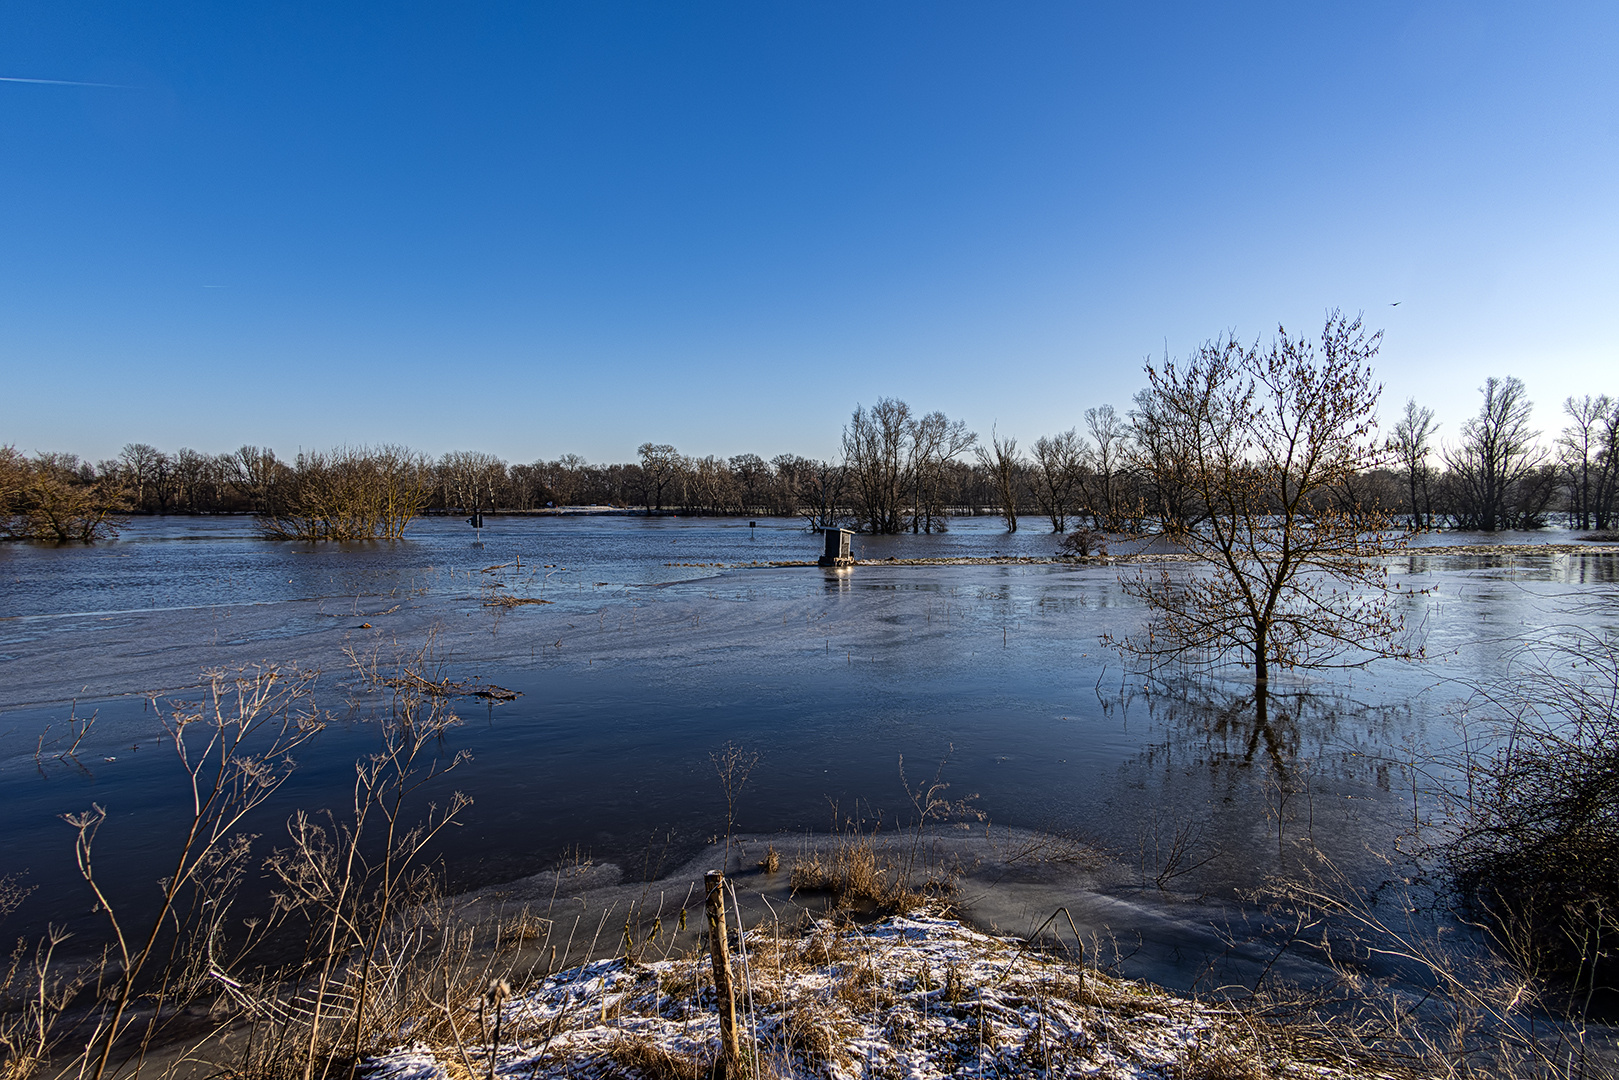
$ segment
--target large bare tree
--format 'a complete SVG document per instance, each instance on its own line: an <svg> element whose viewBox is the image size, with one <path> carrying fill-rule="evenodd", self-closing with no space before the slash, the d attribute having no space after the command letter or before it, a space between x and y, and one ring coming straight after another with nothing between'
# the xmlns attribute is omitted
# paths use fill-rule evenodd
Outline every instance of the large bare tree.
<svg viewBox="0 0 1619 1080"><path fill-rule="evenodd" d="M1032 447L1033 463L1030 473L1036 503L1050 520L1053 533L1066 532L1068 516L1073 513L1080 491L1083 469L1084 445L1074 428L1051 436L1040 436Z"/></svg>
<svg viewBox="0 0 1619 1080"><path fill-rule="evenodd" d="M148 444L137 443L125 445L120 454L126 481L132 489L136 508L145 509L149 497L156 499L156 509L160 514L166 510L166 483L170 460L169 456Z"/></svg>
<svg viewBox="0 0 1619 1080"><path fill-rule="evenodd" d="M641 445L638 449L646 489L644 501L648 509L661 511L663 507L663 498L670 485L678 480L684 461L674 446L669 444L654 444L649 442Z"/></svg>
<svg viewBox="0 0 1619 1080"><path fill-rule="evenodd" d="M930 533L942 527L947 514L946 493L948 471L961 455L976 444L976 435L966 429L965 421L948 419L942 412L935 411L919 418L909 427L910 446L908 469L912 482L910 531Z"/></svg>
<svg viewBox="0 0 1619 1080"><path fill-rule="evenodd" d="M588 463L581 455L569 453L561 456L546 466L546 481L555 496L558 506L576 505L579 493L583 485Z"/></svg>
<svg viewBox="0 0 1619 1080"><path fill-rule="evenodd" d="M1395 424L1389 446L1404 471L1408 488L1411 528L1432 527L1432 510L1429 487L1432 470L1427 462L1433 451L1432 436L1437 429L1432 409L1418 406L1415 400L1407 398L1402 416Z"/></svg>
<svg viewBox="0 0 1619 1080"><path fill-rule="evenodd" d="M1173 404L1163 400L1155 387L1149 387L1138 392L1133 399L1134 408L1128 413L1134 469L1147 480L1147 494L1151 509L1164 533L1177 534L1190 530L1199 519L1201 512L1196 500L1191 448L1184 442L1190 430L1177 421ZM1164 365L1170 364L1166 353Z"/></svg>
<svg viewBox="0 0 1619 1080"><path fill-rule="evenodd" d="M976 438L959 419L952 421L939 411L917 417L906 402L884 397L868 409L858 405L843 433L842 442L847 483L854 500L858 524L872 533L931 532L942 526L947 510L944 501L946 474L952 463L975 444Z"/></svg>
<svg viewBox="0 0 1619 1080"><path fill-rule="evenodd" d="M991 477L999 510L1008 532L1016 532L1018 527L1018 512L1022 475L1025 463L1019 451L1015 437L1000 437L993 429L989 446L979 445L976 449L976 457Z"/></svg>
<svg viewBox="0 0 1619 1080"><path fill-rule="evenodd" d="M377 505L375 516L379 534L383 539L394 540L400 539L409 523L427 506L434 486L433 469L424 455L397 444L385 444L365 454L374 485L374 495Z"/></svg>
<svg viewBox="0 0 1619 1080"><path fill-rule="evenodd" d="M1375 656L1412 656L1388 588L1386 559L1406 542L1380 510L1363 506L1347 511L1328 497L1347 477L1379 460L1375 411L1380 392L1370 369L1382 335L1365 331L1361 321L1333 312L1316 343L1280 328L1270 347L1246 346L1229 336L1208 342L1183 364L1170 360L1146 366L1155 421L1185 454L1159 468L1175 468L1174 484L1187 483L1205 515L1175 536L1200 565L1190 574L1162 570L1125 579L1124 590L1145 602L1149 618L1142 631L1109 641L1128 655L1151 664L1178 663L1212 666L1234 656L1253 671L1261 701L1272 669L1312 668L1362 663Z"/></svg>
<svg viewBox="0 0 1619 1080"><path fill-rule="evenodd" d="M1580 529L1606 528L1608 483L1608 475L1616 465L1608 446L1608 434L1615 426L1615 404L1607 395L1586 395L1581 398L1569 397L1564 402L1564 411L1571 421L1558 438L1560 463L1566 473L1569 495L1569 515L1571 524Z"/></svg>
<svg viewBox="0 0 1619 1080"><path fill-rule="evenodd" d="M805 519L810 529L834 528L842 524L846 517L844 511L848 470L843 465L819 460L799 459L794 462L795 489L793 495L798 514Z"/></svg>
<svg viewBox="0 0 1619 1080"><path fill-rule="evenodd" d="M1084 422L1092 444L1088 449L1089 466L1086 477L1090 491L1089 501L1094 527L1105 531L1120 531L1127 516L1125 501L1126 450L1129 438L1129 429L1111 404L1086 409Z"/></svg>
<svg viewBox="0 0 1619 1080"><path fill-rule="evenodd" d="M844 458L862 526L872 533L897 534L905 526L905 499L913 490L913 465L910 452L912 417L909 405L896 399L883 398L871 407L857 406L843 433Z"/></svg>
<svg viewBox="0 0 1619 1080"><path fill-rule="evenodd" d="M1511 376L1501 379L1490 377L1480 391L1484 398L1478 413L1463 426L1461 444L1444 455L1456 488L1454 509L1461 524L1489 532L1523 523L1526 516L1518 505L1521 495L1536 496L1535 474L1546 458L1538 443L1539 433L1529 428L1532 406L1522 381Z"/></svg>

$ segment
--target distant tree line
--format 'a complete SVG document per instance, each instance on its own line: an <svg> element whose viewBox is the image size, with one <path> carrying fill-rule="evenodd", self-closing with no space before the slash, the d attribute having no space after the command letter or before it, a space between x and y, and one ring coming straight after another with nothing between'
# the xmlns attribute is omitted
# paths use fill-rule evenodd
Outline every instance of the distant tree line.
<svg viewBox="0 0 1619 1080"><path fill-rule="evenodd" d="M872 533L937 532L955 515L997 514L1011 531L1033 517L1056 533L1079 527L1112 533L1184 532L1208 514L1195 489L1184 412L1149 386L1122 413L1109 404L1086 409L1074 428L1038 437L1025 450L1014 436L992 432L987 442L938 411L923 413L891 397L855 409L842 433L840 461L822 461L790 454L688 457L669 444L644 443L631 463L593 464L576 455L515 465L476 450L431 457L401 446L343 447L280 458L269 448L248 446L224 455L130 443L116 458L92 463L64 453L25 454L0 446L0 537L62 541L93 539L130 514L253 514L269 536L307 540L397 538L417 515L521 512L553 507L603 506L697 515L801 516L810 527L850 526ZM1607 394L1566 400L1566 425L1549 445L1530 426L1530 402L1520 379L1486 379L1479 410L1450 443L1440 443L1432 411L1409 400L1388 433L1384 463L1355 473L1316 497L1391 514L1417 528L1527 529L1560 523L1580 529L1611 530L1619 520L1619 406Z"/></svg>

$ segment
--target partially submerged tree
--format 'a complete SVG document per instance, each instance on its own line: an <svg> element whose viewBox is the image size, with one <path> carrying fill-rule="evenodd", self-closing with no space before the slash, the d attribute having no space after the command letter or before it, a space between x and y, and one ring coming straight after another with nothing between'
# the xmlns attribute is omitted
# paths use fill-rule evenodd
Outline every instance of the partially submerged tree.
<svg viewBox="0 0 1619 1080"><path fill-rule="evenodd" d="M1606 529L1612 500L1614 474L1619 465L1615 458L1615 433L1619 431L1619 411L1607 395L1586 395L1581 398L1568 397L1562 406L1571 421L1558 438L1560 466L1565 470L1568 489L1568 513L1571 526L1582 529Z"/></svg>
<svg viewBox="0 0 1619 1080"><path fill-rule="evenodd" d="M129 508L122 478L117 468L99 470L71 454L40 453L29 459L11 447L0 447L0 537L49 541L56 543L78 542L87 543L116 534L125 519L118 515Z"/></svg>
<svg viewBox="0 0 1619 1080"><path fill-rule="evenodd" d="M858 406L844 430L842 441L847 477L859 524L872 534L896 534L903 531L930 532L941 526L946 510L941 498L945 469L977 441L961 420L952 421L939 411L916 417L906 402L885 397L869 408Z"/></svg>
<svg viewBox="0 0 1619 1080"><path fill-rule="evenodd" d="M1125 477L1129 429L1111 404L1085 410L1085 422L1092 444L1088 449L1090 468L1086 470L1089 490L1089 502L1094 529L1101 531L1121 531L1129 514L1126 506Z"/></svg>
<svg viewBox="0 0 1619 1080"><path fill-rule="evenodd" d="M424 456L399 446L387 445L373 449L348 447L300 453L290 466L275 461L272 453L245 446L239 456L248 469L263 475L259 526L268 538L320 542L401 538L407 526L426 505L435 485L441 482Z"/></svg>
<svg viewBox="0 0 1619 1080"><path fill-rule="evenodd" d="M12 446L0 444L0 536L12 537L24 535L23 495L30 477L30 469L26 458Z"/></svg>
<svg viewBox="0 0 1619 1080"><path fill-rule="evenodd" d="M906 402L882 397L872 408L857 406L843 434L843 452L850 482L862 526L874 534L897 534L903 527L904 499L910 487L908 444L912 423L911 411Z"/></svg>
<svg viewBox="0 0 1619 1080"><path fill-rule="evenodd" d="M976 449L976 457L992 478L997 505L1009 532L1016 532L1018 527L1018 507L1024 462L1014 437L1001 438L993 430L989 446L979 445Z"/></svg>
<svg viewBox="0 0 1619 1080"><path fill-rule="evenodd" d="M1409 493L1409 519L1411 528L1432 527L1432 512L1429 485L1432 471L1427 462L1433 450L1431 438L1437 427L1432 409L1418 406L1414 399L1407 399L1403 415L1396 423L1390 441L1390 447L1404 471Z"/></svg>
<svg viewBox="0 0 1619 1080"><path fill-rule="evenodd" d="M845 519L843 510L846 481L846 471L843 465L823 461L803 459L795 464L796 482L796 504L800 515L811 529L837 528Z"/></svg>
<svg viewBox="0 0 1619 1080"><path fill-rule="evenodd" d="M1229 336L1209 342L1184 363L1146 364L1153 425L1175 455L1145 457L1156 487L1186 485L1202 517L1174 535L1201 566L1191 574L1164 571L1124 580L1124 590L1146 603L1149 621L1140 633L1108 641L1126 654L1155 666L1172 662L1214 666L1235 653L1263 690L1272 670L1357 665L1377 656L1412 656L1388 589L1386 557L1402 549L1406 540L1377 508L1343 508L1327 497L1348 476L1378 460L1375 411L1380 391L1368 366L1379 348L1381 333L1368 334L1360 321L1334 311L1327 320L1318 345L1280 330L1269 347L1245 346Z"/></svg>
<svg viewBox="0 0 1619 1080"><path fill-rule="evenodd" d="M965 421L949 419L939 410L918 418L911 426L908 470L911 477L912 501L909 527L912 533L930 533L942 528L948 513L945 498L946 474L960 456L975 445L977 436L966 429Z"/></svg>
<svg viewBox="0 0 1619 1080"><path fill-rule="evenodd" d="M1150 511L1158 520L1160 529L1167 534L1177 535L1190 529L1198 520L1189 447L1183 443L1189 429L1176 422L1173 404L1162 399L1156 388L1150 387L1138 392L1133 399L1135 407L1129 412L1130 444L1135 469L1146 481L1146 494ZM1170 364L1166 353L1164 364Z"/></svg>
<svg viewBox="0 0 1619 1080"><path fill-rule="evenodd" d="M1480 391L1485 396L1478 413L1463 426L1461 445L1445 455L1455 489L1453 499L1459 524L1487 532L1533 524L1536 502L1550 499L1536 475L1546 456L1538 444L1539 433L1529 428L1532 406L1522 381L1511 376L1501 379L1490 377Z"/></svg>
<svg viewBox="0 0 1619 1080"><path fill-rule="evenodd" d="M1033 463L1030 474L1036 503L1051 522L1053 533L1066 532L1069 515L1075 511L1083 477L1084 446L1076 431L1071 428L1054 436L1039 437L1033 445Z"/></svg>

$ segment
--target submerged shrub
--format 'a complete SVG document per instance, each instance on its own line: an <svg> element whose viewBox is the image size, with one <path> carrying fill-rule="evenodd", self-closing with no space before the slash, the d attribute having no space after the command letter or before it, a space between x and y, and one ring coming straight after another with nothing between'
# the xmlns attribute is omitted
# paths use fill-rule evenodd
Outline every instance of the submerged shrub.
<svg viewBox="0 0 1619 1080"><path fill-rule="evenodd" d="M339 448L330 452L311 451L299 454L292 465L271 461L259 521L261 530L270 538L320 542L399 538L416 515L427 505L434 481L431 467L423 456L400 446L384 446L376 448Z"/></svg>
<svg viewBox="0 0 1619 1080"><path fill-rule="evenodd" d="M10 446L0 446L0 538L42 540L57 543L77 542L88 543L115 535L125 519L118 515L129 508L124 480L114 468L92 466L72 455L43 453L27 458Z"/></svg>
<svg viewBox="0 0 1619 1080"><path fill-rule="evenodd" d="M1105 533L1089 528L1078 528L1065 535L1059 544L1059 549L1062 554L1072 556L1087 557L1093 554L1107 555L1107 538Z"/></svg>

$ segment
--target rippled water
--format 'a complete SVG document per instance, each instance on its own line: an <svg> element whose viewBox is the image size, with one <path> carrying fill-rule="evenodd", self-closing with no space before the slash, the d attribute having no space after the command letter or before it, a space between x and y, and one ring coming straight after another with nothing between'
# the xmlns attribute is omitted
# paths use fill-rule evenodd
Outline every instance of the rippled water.
<svg viewBox="0 0 1619 1080"><path fill-rule="evenodd" d="M1178 831L1214 860L1174 884L1183 901L1228 898L1282 864L1289 839L1305 832L1356 873L1375 873L1367 852L1385 849L1413 817L1412 750L1450 742L1458 700L1495 674L1515 641L1567 620L1592 581L1612 581L1611 557L1530 555L1505 560L1435 553L1401 562L1401 582L1431 590L1410 600L1409 621L1425 635L1431 660L1281 682L1271 714L1260 724L1240 682L1150 687L1128 678L1097 637L1140 621L1113 567L1056 565L866 566L841 575L812 568L717 569L711 565L814 557L820 545L794 521L585 517L489 519L479 549L460 521L424 520L408 542L315 548L257 540L246 519L139 519L119 541L87 548L0 547L0 796L8 825L0 837L0 866L41 886L22 918L67 920L90 932L89 900L73 877L68 829L56 816L100 803L112 814L102 833L103 869L133 894L145 890L173 846L164 826L183 804L177 769L140 692L183 693L204 666L272 659L323 667L337 705L346 648L415 647L434 635L454 674L496 682L523 694L503 706L466 703L443 752L468 749L474 758L432 793L463 789L477 800L441 854L456 884L473 885L528 875L579 849L642 873L688 858L724 827L723 802L709 755L731 742L762 753L739 805L737 828L762 833L824 829L853 817L891 822L910 813L900 768L912 784L936 771L992 823L1082 835L1112 857L1109 889L1147 884ZM289 809L345 805L357 756L374 746L374 727L342 716L301 757L296 777L250 825L272 844ZM1055 541L1033 521L1013 537L982 518L935 537L856 538L861 558L1051 554ZM57 758L72 698L98 722L74 759ZM484 602L501 592L554 601L507 611Z"/></svg>

